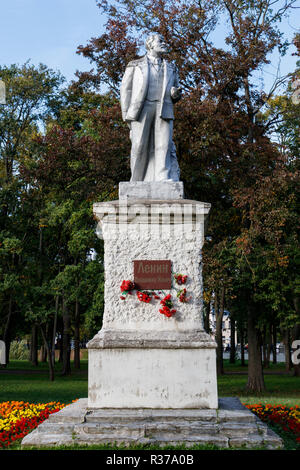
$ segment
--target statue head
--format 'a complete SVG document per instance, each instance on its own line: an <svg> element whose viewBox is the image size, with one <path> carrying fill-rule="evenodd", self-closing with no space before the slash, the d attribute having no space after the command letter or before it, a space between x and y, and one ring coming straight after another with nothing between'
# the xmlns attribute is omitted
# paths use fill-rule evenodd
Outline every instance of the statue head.
<svg viewBox="0 0 300 470"><path fill-rule="evenodd" d="M161 55L167 52L167 46L163 38L160 34L156 33L153 33L148 36L146 40L145 44L147 51L148 52L153 53L157 55Z"/></svg>

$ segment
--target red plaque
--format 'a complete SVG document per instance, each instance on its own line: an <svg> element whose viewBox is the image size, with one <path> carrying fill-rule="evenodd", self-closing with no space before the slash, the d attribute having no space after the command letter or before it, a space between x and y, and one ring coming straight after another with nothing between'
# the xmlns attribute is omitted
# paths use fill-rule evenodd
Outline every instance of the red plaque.
<svg viewBox="0 0 300 470"><path fill-rule="evenodd" d="M134 283L137 289L143 290L162 289L171 289L171 261L167 260L134 260Z"/></svg>

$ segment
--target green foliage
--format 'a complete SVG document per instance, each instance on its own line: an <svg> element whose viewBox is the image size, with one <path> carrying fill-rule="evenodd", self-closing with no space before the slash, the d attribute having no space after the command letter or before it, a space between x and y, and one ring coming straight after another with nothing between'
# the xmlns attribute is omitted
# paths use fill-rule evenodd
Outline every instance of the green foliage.
<svg viewBox="0 0 300 470"><path fill-rule="evenodd" d="M63 81L62 77L42 64L37 67L26 62L23 66L11 65L10 67L0 66L0 77L4 82L6 86L6 105L0 107L0 177L5 179L6 183L10 182L13 176L15 169L15 164L21 160L25 155L27 145L33 132L37 133L37 126L43 124L47 118L51 115L52 106L57 99L57 90Z"/></svg>
<svg viewBox="0 0 300 470"><path fill-rule="evenodd" d="M107 20L105 33L77 50L95 66L91 72L79 73L77 81L62 90L63 77L42 65L35 67L27 63L22 66L0 67L0 77L7 85L7 105L0 107L0 304L1 334L13 339L18 331L28 334L33 325L42 326L50 343L55 325L57 333L61 333L64 317L69 316L71 336L79 325L82 337L90 337L101 327L104 304L103 242L96 237L92 207L94 202L117 198L117 183L129 180L129 131L122 119L118 99L120 82L126 63L140 54L144 36L153 30L162 34L170 46L169 59L178 63L184 95L176 107L175 143L187 198L211 202L212 206L204 252L204 284L208 302L214 294L225 291L225 305L234 315L239 325L244 325L249 300L255 305L255 328L263 330L271 321L288 328L300 319L295 307L299 294L299 244L298 235L299 203L297 190L299 143L299 115L297 106L290 103L291 88L284 96L278 97L259 91L252 74L266 64L270 53L277 47L282 55L286 52L286 42L278 28L281 19L294 4L293 0L284 3L261 1L209 1L197 4L193 1L116 0L98 3ZM216 47L213 40L219 20L227 20L228 27L223 47ZM281 138L280 143L270 140L275 130ZM110 91L99 93L101 85Z"/></svg>

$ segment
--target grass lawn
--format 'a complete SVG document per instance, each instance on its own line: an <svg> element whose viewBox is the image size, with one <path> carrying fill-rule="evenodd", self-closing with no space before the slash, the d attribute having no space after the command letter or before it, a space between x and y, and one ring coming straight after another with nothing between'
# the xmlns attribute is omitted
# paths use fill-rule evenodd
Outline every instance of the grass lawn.
<svg viewBox="0 0 300 470"><path fill-rule="evenodd" d="M55 382L49 382L48 367L46 363L40 363L38 367L34 367L27 361L11 361L6 369L0 369L0 402L13 401L22 401L32 403L45 403L56 401L67 404L72 402L72 400L88 396L88 360L81 360L81 369L75 370L72 363L72 374L68 376L61 376L61 364L55 363ZM259 394L247 394L245 388L247 381L247 367L242 367L239 362L231 364L225 359L224 364L225 374L218 377L218 390L219 396L238 396L243 403L252 404L257 403L270 404L274 405L279 404L289 407L300 405L300 378L285 372L283 364L271 365L270 369L266 370L265 376L266 392ZM94 447L98 449L117 449L106 445ZM20 450L20 443L16 442L11 448ZM214 449L214 446L204 446L205 449ZM139 450L140 446L135 446L131 449ZM197 445L197 449L203 448Z"/></svg>
<svg viewBox="0 0 300 470"><path fill-rule="evenodd" d="M69 403L74 399L88 396L87 376L88 368L88 360L82 360L80 370L75 370L72 364L72 374L65 377L61 376L61 364L55 363L55 382L50 382L48 376L48 365L41 362L38 367L34 367L27 361L11 361L6 369L0 369L0 402L7 401L27 401L33 403L55 401L59 401L63 403ZM219 396L238 396L244 402L251 404L261 402L261 403L282 404L288 406L300 405L300 377L294 377L291 373L286 373L283 364L273 365L265 371L265 378L266 392L259 394L247 394L245 390L247 379L247 367L241 367L239 360L236 364L229 364L229 360L224 360L224 366L225 374L218 377L218 390Z"/></svg>
<svg viewBox="0 0 300 470"><path fill-rule="evenodd" d="M7 401L24 401L32 403L44 403L52 401L58 401L62 403L70 403L72 400L88 396L87 371L88 367L87 360L81 361L81 367L78 371L72 367L72 374L69 376L61 376L61 364L57 363L55 366L55 379L52 383L49 379L48 365L41 362L37 368L27 361L11 361L6 369L0 369L0 402Z"/></svg>
<svg viewBox="0 0 300 470"><path fill-rule="evenodd" d="M225 359L224 366L225 374L218 377L218 390L219 396L238 396L242 402L252 404L260 402L265 404L269 403L274 405L279 404L290 406L300 405L300 377L293 377L293 371L286 373L284 364L280 363L275 365L270 363L270 368L264 370L264 378L266 389L263 393L254 394L246 392L247 376L247 367L242 367L239 360L236 364L230 364Z"/></svg>

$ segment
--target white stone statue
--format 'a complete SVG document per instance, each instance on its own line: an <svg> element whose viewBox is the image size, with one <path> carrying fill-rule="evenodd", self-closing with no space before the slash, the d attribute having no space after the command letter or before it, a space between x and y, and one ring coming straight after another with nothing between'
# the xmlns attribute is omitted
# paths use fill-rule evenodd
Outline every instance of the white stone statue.
<svg viewBox="0 0 300 470"><path fill-rule="evenodd" d="M120 93L121 97L121 106L123 119L128 123L130 129L131 147L131 181L179 181L179 169L176 156L175 146L172 139L174 114L172 105L181 98L181 90L176 66L168 62L162 57L167 51L166 45L160 34L152 34L147 38L146 43L147 54L140 59L132 61L128 64L122 81Z"/></svg>

